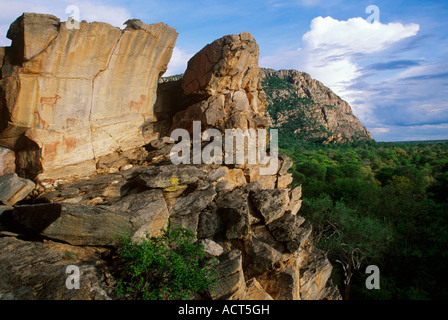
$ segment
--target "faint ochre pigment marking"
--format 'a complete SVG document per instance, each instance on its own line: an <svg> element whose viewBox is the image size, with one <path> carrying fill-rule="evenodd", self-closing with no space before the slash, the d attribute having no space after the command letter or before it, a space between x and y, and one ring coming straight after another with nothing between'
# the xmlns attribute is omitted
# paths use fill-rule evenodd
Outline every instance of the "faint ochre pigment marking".
<svg viewBox="0 0 448 320"><path fill-rule="evenodd" d="M67 118L66 120L64 129L66 129L73 128L78 120L78 118Z"/></svg>
<svg viewBox="0 0 448 320"><path fill-rule="evenodd" d="M146 101L147 96L142 94L140 97L140 100L136 102L137 101L131 101L128 106L129 107L129 111L132 112L139 113L141 110L143 106L144 101Z"/></svg>
<svg viewBox="0 0 448 320"><path fill-rule="evenodd" d="M43 120L43 119L38 111L36 111L33 113L37 116L38 126L39 127L43 129L47 129L49 126L45 120Z"/></svg>
<svg viewBox="0 0 448 320"><path fill-rule="evenodd" d="M57 153L60 142L58 141L55 142L47 144L45 144L43 150L44 156L49 158L50 160L54 159Z"/></svg>
<svg viewBox="0 0 448 320"><path fill-rule="evenodd" d="M67 152L69 152L75 149L77 145L77 143L79 139L75 138L66 138L64 135L63 137L63 141Z"/></svg>
<svg viewBox="0 0 448 320"><path fill-rule="evenodd" d="M41 110L43 110L44 105L46 105L51 106L53 111L55 110L55 106L57 102L57 100L61 98L59 95L55 94L55 96L53 97L41 97L40 102L41 106Z"/></svg>

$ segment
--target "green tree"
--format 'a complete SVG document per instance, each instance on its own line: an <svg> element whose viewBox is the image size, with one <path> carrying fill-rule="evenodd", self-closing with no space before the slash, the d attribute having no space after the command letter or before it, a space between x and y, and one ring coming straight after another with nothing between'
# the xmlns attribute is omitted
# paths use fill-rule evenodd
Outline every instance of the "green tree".
<svg viewBox="0 0 448 320"><path fill-rule="evenodd" d="M212 287L216 281L216 274L209 259L203 249L203 245L195 240L194 232L180 227L168 227L160 237L145 237L138 241L134 241L129 237L120 237L120 244L118 248L118 253L124 264L124 273L116 288L117 295L121 298L136 300L171 300L190 299Z"/></svg>
<svg viewBox="0 0 448 320"><path fill-rule="evenodd" d="M360 268L364 266L366 262L373 262L377 264L381 260L392 240L393 235L389 227L380 220L360 214L354 210L349 208L342 202L338 201L334 203L328 195L324 194L321 197L304 203L309 207L305 211L311 214L311 222L316 229L314 233L319 247L327 252L330 259L341 265L344 272L343 280L344 288L344 299L349 299L351 282L353 276L355 272L359 272Z"/></svg>

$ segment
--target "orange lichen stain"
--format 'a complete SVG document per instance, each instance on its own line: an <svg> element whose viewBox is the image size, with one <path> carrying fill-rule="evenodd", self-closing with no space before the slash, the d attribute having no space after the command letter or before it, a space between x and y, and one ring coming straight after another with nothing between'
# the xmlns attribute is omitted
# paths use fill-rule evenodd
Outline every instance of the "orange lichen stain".
<svg viewBox="0 0 448 320"><path fill-rule="evenodd" d="M63 137L63 141L67 152L69 152L76 148L77 144L77 142L80 140L76 138L66 138L64 135Z"/></svg>

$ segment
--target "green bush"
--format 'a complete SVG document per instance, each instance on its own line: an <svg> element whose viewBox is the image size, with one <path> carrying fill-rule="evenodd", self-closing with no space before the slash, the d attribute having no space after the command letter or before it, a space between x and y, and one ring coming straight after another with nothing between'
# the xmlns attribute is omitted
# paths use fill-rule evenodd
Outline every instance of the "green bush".
<svg viewBox="0 0 448 320"><path fill-rule="evenodd" d="M160 237L146 237L137 242L126 236L119 236L120 243L117 251L124 264L124 272L115 289L119 298L138 300L176 300L193 299L199 294L204 293L207 289L211 289L216 282L217 276L213 266L214 260L207 257L202 244L196 241L193 232L185 228L169 226Z"/></svg>

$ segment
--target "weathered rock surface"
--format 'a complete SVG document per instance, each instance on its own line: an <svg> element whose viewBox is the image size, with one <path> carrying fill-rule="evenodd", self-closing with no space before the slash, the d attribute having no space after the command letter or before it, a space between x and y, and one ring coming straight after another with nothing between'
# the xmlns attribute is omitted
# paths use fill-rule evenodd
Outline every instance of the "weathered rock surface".
<svg viewBox="0 0 448 320"><path fill-rule="evenodd" d="M252 35L245 32L238 35L229 35L215 41L204 48L189 60L187 69L182 79L173 84L168 83L164 85L166 93L162 95L159 108L171 110L174 115L172 122L171 130L178 128L183 128L192 131L192 121L200 121L205 129L211 127L221 130L239 128L243 129L252 128L267 128L268 120L263 116L267 105L265 95L261 85L260 70L258 66L259 48ZM177 109L172 107L177 105Z"/></svg>
<svg viewBox="0 0 448 320"><path fill-rule="evenodd" d="M23 241L14 237L0 237L1 252L0 257L0 274L2 275L0 283L0 300L88 300L92 299L109 300L108 285L105 280L105 263L102 256L106 249L87 247L81 247L52 242ZM67 288L66 282L69 275L66 271L69 265L75 265L80 268L79 289L71 290Z"/></svg>
<svg viewBox="0 0 448 320"><path fill-rule="evenodd" d="M15 173L15 156L14 152L6 148L4 148L0 146L0 176L6 174L11 174Z"/></svg>
<svg viewBox="0 0 448 320"><path fill-rule="evenodd" d="M241 300L273 300L273 298L269 295L255 278L252 278L246 282L246 292L244 298Z"/></svg>
<svg viewBox="0 0 448 320"><path fill-rule="evenodd" d="M266 224L268 224L273 221L279 218L284 214L286 206L289 202L288 190L282 189L274 189L272 190L263 190L257 193L251 194L251 198L254 204L258 211L263 217Z"/></svg>
<svg viewBox="0 0 448 320"><path fill-rule="evenodd" d="M237 248L219 257L219 263L216 269L217 269L219 279L217 284L210 294L211 298L215 300L220 300L224 299L233 300L237 300L243 298L245 294L246 287L242 263L242 257L241 253Z"/></svg>
<svg viewBox="0 0 448 320"><path fill-rule="evenodd" d="M226 175L221 172L221 178L217 179L221 170L215 166L192 165L188 173L186 168L158 165L158 172L168 172L168 167L173 176L185 175L185 188L175 189L180 186L175 183L171 185L152 183L145 185L139 175L146 175L151 167L139 167L118 173L107 174L93 179L57 185L57 190L50 189L34 200L45 203L6 207L0 218L4 236L13 236L9 232L66 243L74 247L90 245L100 248L115 245L114 235L130 230L136 239L144 234L155 235L170 220L174 225L180 224L194 231L199 239L205 244L209 253L217 257L220 263L217 267L220 273L220 280L214 291L209 293L211 299L244 299L255 296L265 299L314 299L339 298L338 291L328 280L331 273L331 266L326 257L311 245L311 227L302 217L286 209L290 207L289 194L293 194L296 202L300 196L300 186L292 191L275 189L262 190L258 183L248 184L229 190L218 191L217 187ZM192 179L193 174L201 175L202 179ZM8 279L15 276L10 272L5 274ZM205 189L201 184L208 184ZM261 212L268 218L267 222Z"/></svg>
<svg viewBox="0 0 448 320"><path fill-rule="evenodd" d="M66 203L15 206L12 215L12 221L22 227L40 236L69 243L73 245L114 245L117 241L116 236L130 233L136 240L148 233L156 235L167 226L168 218L168 212L161 192L153 190L141 194L137 197L130 196L120 199L108 206L90 206Z"/></svg>
<svg viewBox="0 0 448 320"><path fill-rule="evenodd" d="M115 235L130 232L136 240L145 235L156 236L169 223L190 228L204 245L207 253L217 259L218 283L208 294L208 299L339 299L338 290L329 280L332 268L325 255L312 244L311 227L298 213L301 205L301 186L291 189L292 176L288 171L293 161L281 154L278 169L268 175L261 174L264 164L172 164L169 156L173 143L167 136L173 128L191 129L193 119L202 121L203 129L267 128L268 121L264 115L266 100L261 85L257 43L249 33L226 36L207 46L191 59L183 78L160 86L156 104L157 79L167 66L177 33L163 24L147 25L138 20L128 20L125 31L102 23L81 23L79 30L69 30L52 15L23 14L11 27L8 35L13 41L12 47L0 50L4 55L0 88L3 114L8 115L1 128L0 143L15 150L16 173L22 176L39 175L35 188L24 203L10 202L9 189L3 193L8 200L0 211L0 299L113 299ZM81 273L81 290L67 290L65 285L67 265L79 266ZM0 178L18 184L21 178L13 173ZM74 176L93 173L97 174L81 179Z"/></svg>
<svg viewBox="0 0 448 320"><path fill-rule="evenodd" d="M13 205L18 202L22 200L32 192L35 188L35 184L31 181L27 179L21 178L15 173L11 173L0 176L0 203L7 205Z"/></svg>
<svg viewBox="0 0 448 320"><path fill-rule="evenodd" d="M210 297L216 299L241 299L252 296L257 288L246 289L246 282L254 277L263 290L259 294L268 300L270 295L275 299L321 299L332 292L325 287L332 267L324 256L312 253L302 248L309 245L311 231L301 217L285 210L289 204L280 202L287 200L288 189L283 191L276 201L267 197L257 197L260 208L281 208L275 216L284 211L282 215L267 224L251 199L257 194L267 191L271 194L278 190L258 190L259 186L244 185L231 191L216 191L219 181L209 182L208 188L201 190L195 179L191 179L182 192L166 191L153 183L151 188L139 186L136 172L146 173L148 168L135 168L133 173L123 174L110 174L94 179L59 185L58 189L39 196L36 201L44 201L53 203L34 204L10 207L2 214L2 225L7 227L14 225L9 230L31 236L78 245L102 246L115 245L113 235L122 233L127 229L140 237L145 231L154 236L170 219L175 224L181 224L195 231L198 238L209 244L209 251L214 253L223 265L218 265L221 276L218 286ZM211 169L199 166L192 171L202 175ZM187 203L183 206L169 206L168 203ZM14 277L10 272L5 277Z"/></svg>
<svg viewBox="0 0 448 320"><path fill-rule="evenodd" d="M140 21L132 20L126 22L127 27L123 30L104 23L95 22L91 23L81 22L79 29L69 29L54 16L29 13L25 13L11 25L7 35L12 41L11 47L6 48L0 85L2 94L1 105L0 144L15 150L17 158L17 172L32 178L39 174L39 179L59 179L74 176L85 176L96 172L96 164L100 158L118 151L122 152L139 147L158 137L151 129L151 123L156 121L154 109L158 79L167 68L177 36L175 30L162 23L147 25Z"/></svg>
<svg viewBox="0 0 448 320"><path fill-rule="evenodd" d="M296 215L299 210L300 210L302 202L301 198L302 196L302 189L301 185L291 190L289 195L290 201L288 205L286 206L285 210L291 212L292 215Z"/></svg>
<svg viewBox="0 0 448 320"><path fill-rule="evenodd" d="M313 246L305 246L301 248L299 256L298 265L300 269L300 289L301 287L300 295L302 300L315 300L328 295L332 293L332 283L328 281L332 270L332 266L328 261L323 252Z"/></svg>

